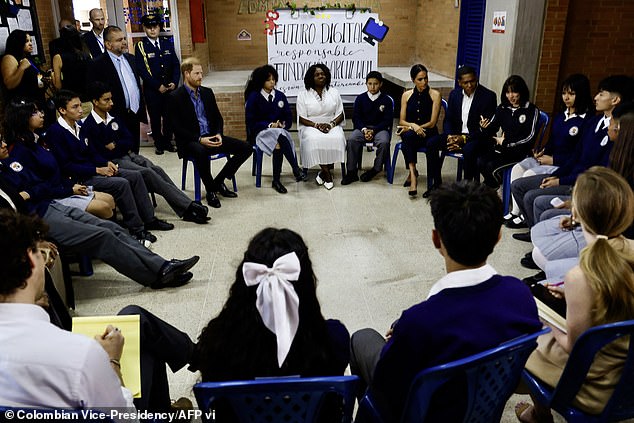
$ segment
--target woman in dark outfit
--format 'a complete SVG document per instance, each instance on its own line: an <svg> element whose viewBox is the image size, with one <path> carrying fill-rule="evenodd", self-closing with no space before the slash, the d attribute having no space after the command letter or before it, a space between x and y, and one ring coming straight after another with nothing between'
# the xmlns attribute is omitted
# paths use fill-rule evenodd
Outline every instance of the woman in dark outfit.
<svg viewBox="0 0 634 423"><path fill-rule="evenodd" d="M540 112L538 108L529 101L529 92L526 82L519 75L511 75L505 82L502 89L501 102L494 115L491 119L483 118L480 123L483 132L490 137L490 143L483 146L483 151L478 160L478 168L484 179L484 183L494 188L498 187L499 183L493 175L494 170L503 165L520 161L531 155L537 133L537 128ZM501 136L495 136L501 128Z"/></svg>
<svg viewBox="0 0 634 423"><path fill-rule="evenodd" d="M415 64L409 72L415 87L404 92L401 101L401 107L399 125L397 132L402 138L402 150L406 165L410 171L403 187L410 187L409 194L412 198L417 195L417 150L425 146L434 137L438 135L438 130L436 126L441 106L441 96L439 91L430 88L428 84L428 70L421 64ZM434 180L440 180L440 169L435 166L436 161L427 159L428 177ZM426 199L430 192L426 191L423 195ZM429 186L434 187L434 182Z"/></svg>

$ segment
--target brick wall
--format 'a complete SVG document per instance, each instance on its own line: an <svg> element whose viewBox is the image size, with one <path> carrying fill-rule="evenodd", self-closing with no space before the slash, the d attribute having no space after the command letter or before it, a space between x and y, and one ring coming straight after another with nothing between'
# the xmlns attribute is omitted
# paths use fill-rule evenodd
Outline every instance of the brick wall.
<svg viewBox="0 0 634 423"><path fill-rule="evenodd" d="M46 64L42 67L47 68L51 67L48 45L52 39L56 38L55 29L58 23L54 21L54 19L51 7L50 1L44 0L36 0L35 2L37 11L43 46L45 54L45 58Z"/></svg>
<svg viewBox="0 0 634 423"><path fill-rule="evenodd" d="M417 8L416 43L416 54L419 60L431 71L447 76L452 77L455 72L459 25L460 21L460 9L454 7L454 2L445 0L419 0Z"/></svg>
<svg viewBox="0 0 634 423"><path fill-rule="evenodd" d="M244 102L243 93L239 92L225 93L214 92L218 106L224 120L224 134L240 139L246 140L246 130L245 123Z"/></svg>
<svg viewBox="0 0 634 423"><path fill-rule="evenodd" d="M593 91L601 79L612 74L634 74L634 57L631 53L634 47L634 2L630 0L548 0L541 58L537 82L535 101L539 107L550 113L555 109L559 99L559 87L564 78L573 73L584 73L589 77Z"/></svg>

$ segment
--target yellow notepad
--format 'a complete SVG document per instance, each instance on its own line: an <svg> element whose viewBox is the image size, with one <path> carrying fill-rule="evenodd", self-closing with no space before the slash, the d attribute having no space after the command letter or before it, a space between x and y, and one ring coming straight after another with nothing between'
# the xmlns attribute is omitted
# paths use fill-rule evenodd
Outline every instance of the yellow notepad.
<svg viewBox="0 0 634 423"><path fill-rule="evenodd" d="M96 335L102 335L109 324L119 328L125 339L121 360L121 372L125 386L130 390L134 398L141 398L140 357L140 319L139 315L122 315L118 316L103 316L73 317L72 332L87 336L92 339Z"/></svg>
<svg viewBox="0 0 634 423"><path fill-rule="evenodd" d="M564 317L560 315L537 298L535 297L534 299L537 305L539 317L559 329L565 333L567 333L566 321Z"/></svg>

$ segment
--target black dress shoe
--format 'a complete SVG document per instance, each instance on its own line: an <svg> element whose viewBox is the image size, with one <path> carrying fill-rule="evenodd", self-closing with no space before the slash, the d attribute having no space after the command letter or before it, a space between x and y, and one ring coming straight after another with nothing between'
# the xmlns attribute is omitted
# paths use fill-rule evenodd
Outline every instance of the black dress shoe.
<svg viewBox="0 0 634 423"><path fill-rule="evenodd" d="M194 201L194 203L200 207L202 208L200 209L205 211L204 212L205 215L208 214L209 210L207 206L206 206L200 201Z"/></svg>
<svg viewBox="0 0 634 423"><path fill-rule="evenodd" d="M148 241L151 243L157 242L157 238L150 232L146 230L141 230L133 233L132 234L133 237L141 242L145 245L142 241Z"/></svg>
<svg viewBox="0 0 634 423"><path fill-rule="evenodd" d="M165 151L172 152L177 152L177 147L169 143L169 145L164 148Z"/></svg>
<svg viewBox="0 0 634 423"><path fill-rule="evenodd" d="M514 239L526 242L531 242L531 238L530 231L528 232L520 233L516 233L511 236L514 238Z"/></svg>
<svg viewBox="0 0 634 423"><path fill-rule="evenodd" d="M206 224L211 218L207 216L207 214L202 206L199 205L194 202L193 201L185 212L182 217L183 221L187 221L192 222L199 224Z"/></svg>
<svg viewBox="0 0 634 423"><path fill-rule="evenodd" d="M308 176L306 172L305 172L300 168L298 167L297 169L293 171L294 177L295 175L296 182L305 181L309 180L308 179Z"/></svg>
<svg viewBox="0 0 634 423"><path fill-rule="evenodd" d="M156 282L149 286L153 289L160 289L168 287L174 287L181 286L188 282L191 278L191 272L188 276L188 270L192 268L199 260L199 256L194 256L185 260L173 259L164 263L159 272Z"/></svg>
<svg viewBox="0 0 634 423"><path fill-rule="evenodd" d="M218 185L217 192L221 195L226 198L235 198L239 195L233 191L229 190L225 184L221 183L222 184Z"/></svg>
<svg viewBox="0 0 634 423"><path fill-rule="evenodd" d="M221 204L218 198L215 193L211 192L206 193L206 198L208 205L214 208L220 208Z"/></svg>
<svg viewBox="0 0 634 423"><path fill-rule="evenodd" d="M162 155L164 154L164 150L163 149L159 147L155 147L155 154L158 155Z"/></svg>
<svg viewBox="0 0 634 423"><path fill-rule="evenodd" d="M280 181L273 181L272 184L272 188L274 188L278 193L283 194L287 193L287 189L282 185Z"/></svg>
<svg viewBox="0 0 634 423"><path fill-rule="evenodd" d="M341 185L348 185L359 180L359 178L356 172L349 172L342 178Z"/></svg>
<svg viewBox="0 0 634 423"><path fill-rule="evenodd" d="M374 178L379 172L372 168L372 169L369 170L365 172L360 176L360 180L363 182L368 182Z"/></svg>
<svg viewBox="0 0 634 423"><path fill-rule="evenodd" d="M509 220L504 221L504 224L507 228L512 229L516 229L527 228L527 225L524 220L517 217L516 218Z"/></svg>
<svg viewBox="0 0 634 423"><path fill-rule="evenodd" d="M153 218L155 219L147 223L145 223L145 229L147 230L151 230L168 231L174 229L174 225L170 223L160 219L156 218Z"/></svg>
<svg viewBox="0 0 634 423"><path fill-rule="evenodd" d="M529 253L523 257L520 261L520 264L524 267L529 269L540 270L539 266L537 266L532 257L532 255L533 254Z"/></svg>
<svg viewBox="0 0 634 423"><path fill-rule="evenodd" d="M408 192L408 193L411 199L412 198L416 197L417 193L417 190L411 190L409 191Z"/></svg>
<svg viewBox="0 0 634 423"><path fill-rule="evenodd" d="M531 287L539 282L540 282L546 279L546 277L545 272L541 271L536 274L532 276L522 279L522 280L527 286Z"/></svg>

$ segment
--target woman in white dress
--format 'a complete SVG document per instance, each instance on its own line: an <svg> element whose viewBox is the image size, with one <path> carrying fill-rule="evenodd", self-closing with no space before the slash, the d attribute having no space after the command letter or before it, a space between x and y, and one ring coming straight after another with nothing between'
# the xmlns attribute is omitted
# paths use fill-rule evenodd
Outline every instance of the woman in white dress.
<svg viewBox="0 0 634 423"><path fill-rule="evenodd" d="M331 75L327 66L323 64L314 64L307 71L304 78L305 91L300 91L297 98L297 112L302 166L308 168L318 165L322 168L316 178L317 184L322 185L329 190L334 186L331 170L332 165L336 162L344 162L346 140L341 126L344 121L343 103L337 90L330 87Z"/></svg>

